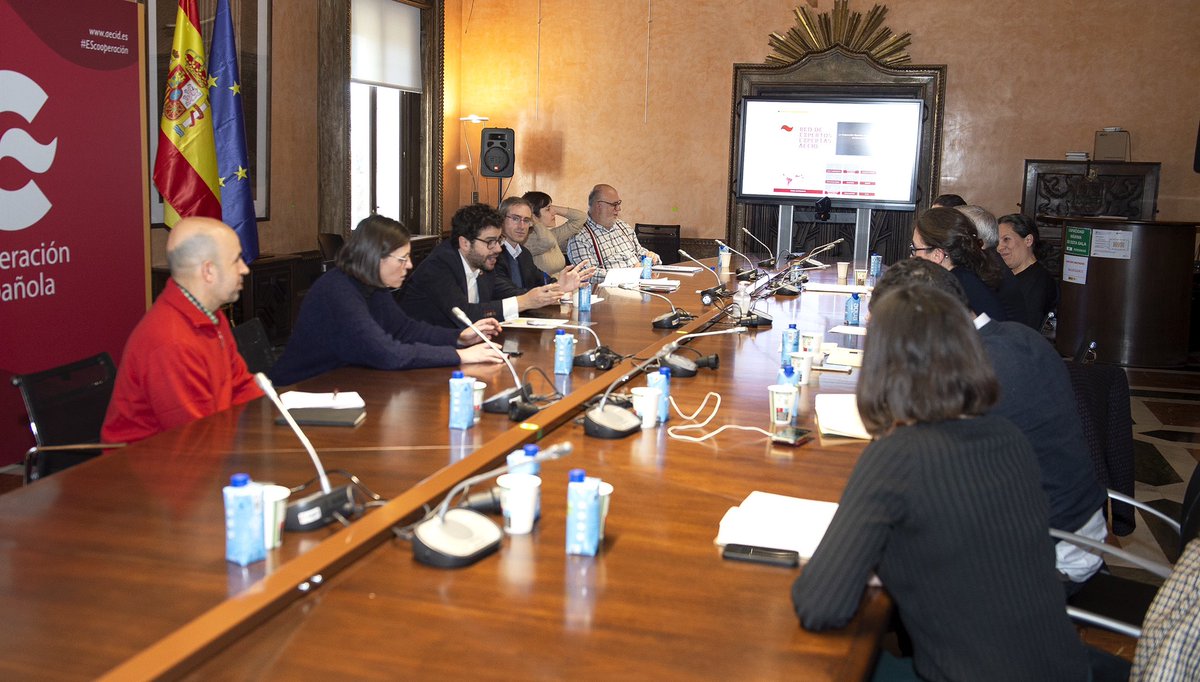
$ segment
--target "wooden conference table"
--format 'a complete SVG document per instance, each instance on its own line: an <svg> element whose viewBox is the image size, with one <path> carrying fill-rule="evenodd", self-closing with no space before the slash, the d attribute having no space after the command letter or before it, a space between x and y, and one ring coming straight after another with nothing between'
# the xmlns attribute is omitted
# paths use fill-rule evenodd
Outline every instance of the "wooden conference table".
<svg viewBox="0 0 1200 682"><path fill-rule="evenodd" d="M816 634L799 629L788 597L795 570L723 561L712 541L723 513L754 490L837 501L862 443L814 442L797 449L774 445L757 433L729 430L699 445L669 438L663 426L615 442L587 437L575 422L582 405L632 365L628 361L608 372L576 367L567 396L520 426L491 413L466 433L447 429L446 369L388 372L348 368L302 383L303 390L357 390L367 402L368 420L355 429L328 427L307 430L328 469L346 469L389 501L346 527L288 535L267 560L243 569L224 562L221 487L238 470L295 487L313 476L310 462L288 429L274 425L274 410L263 399L165 433L0 498L0 597L6 653L0 660L0 676L7 678L149 677L154 676L313 678L325 674L364 678L427 677L468 673L493 677L777 677L797 673L813 679L860 679L870 666L891 605L879 590L868 590L861 615L842 631ZM543 516L533 535L505 538L499 553L463 570L441 570L415 563L409 543L392 538L391 526L413 520L461 479L492 467L510 451L538 439L545 445L569 440L576 448L569 457L543 465ZM727 423L767 427L767 385L775 380L781 331L792 318L804 329L827 329L840 321L842 296L806 293L797 299L762 302L775 319L774 328L693 340L692 348L721 355L721 369L673 381L672 394L687 413L696 410L709 390L721 394L721 408L707 430ZM603 549L597 557L567 557L563 548L566 471L579 466L615 485ZM649 319L667 308L661 299L607 290L589 317L605 346L645 358L678 334L650 328ZM510 329L504 337L523 352L516 366L552 369L552 332ZM816 392L852 390L853 376L821 374L802 395L807 423ZM702 311L695 289L709 284L701 273L670 296L679 306ZM470 372L502 389L511 380L505 369ZM709 307L683 331L707 328L720 312ZM541 315L579 317L571 307ZM591 348L590 337L579 332L580 348Z"/></svg>

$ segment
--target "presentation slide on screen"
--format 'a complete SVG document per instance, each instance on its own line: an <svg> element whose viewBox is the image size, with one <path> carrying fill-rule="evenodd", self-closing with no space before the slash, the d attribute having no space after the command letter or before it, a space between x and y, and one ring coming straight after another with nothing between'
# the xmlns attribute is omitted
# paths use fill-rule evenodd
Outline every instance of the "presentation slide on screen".
<svg viewBox="0 0 1200 682"><path fill-rule="evenodd" d="M910 202L920 138L921 103L916 101L822 102L751 101L746 102L743 143L742 194L790 199L829 197L870 202Z"/></svg>

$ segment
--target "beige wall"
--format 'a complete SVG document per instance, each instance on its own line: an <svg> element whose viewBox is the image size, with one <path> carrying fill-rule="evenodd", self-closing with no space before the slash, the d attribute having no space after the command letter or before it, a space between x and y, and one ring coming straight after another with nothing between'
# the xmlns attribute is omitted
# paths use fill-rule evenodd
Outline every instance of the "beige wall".
<svg viewBox="0 0 1200 682"><path fill-rule="evenodd" d="M768 52L767 35L793 26L793 0L695 0L606 0L452 0L447 8L448 33L458 21L458 36L447 35L447 121L469 112L491 116L490 126L515 128L517 159L513 193L539 188L567 205L581 207L592 184L609 181L620 189L630 222L680 223L688 236L719 236L725 231L732 63L760 63ZM887 25L897 32L911 32L913 63L948 65L941 192L957 192L999 214L1018 210L1025 158L1060 158L1068 150L1091 150L1096 129L1117 124L1132 132L1134 161L1161 161L1160 220L1200 219L1200 176L1191 169L1200 105L1200 14L1194 0L1161 0L1133 5L1002 0L892 0ZM447 128L447 167L453 169L455 148L463 154L455 129ZM470 182L457 182L459 203L469 199ZM458 178L450 171L446 185L450 206ZM850 9L866 12L873 3L852 0ZM817 0L819 13L832 10L832 0ZM468 132L477 159L478 129ZM494 202L495 182L486 185Z"/></svg>

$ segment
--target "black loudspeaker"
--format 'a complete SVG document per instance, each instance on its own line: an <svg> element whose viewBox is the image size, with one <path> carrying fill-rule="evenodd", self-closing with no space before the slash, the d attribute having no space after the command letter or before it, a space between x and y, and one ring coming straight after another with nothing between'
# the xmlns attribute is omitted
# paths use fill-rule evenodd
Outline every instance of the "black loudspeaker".
<svg viewBox="0 0 1200 682"><path fill-rule="evenodd" d="M483 128L481 136L480 150L481 177L498 178L511 178L514 174L515 159L514 142L514 131L510 128Z"/></svg>

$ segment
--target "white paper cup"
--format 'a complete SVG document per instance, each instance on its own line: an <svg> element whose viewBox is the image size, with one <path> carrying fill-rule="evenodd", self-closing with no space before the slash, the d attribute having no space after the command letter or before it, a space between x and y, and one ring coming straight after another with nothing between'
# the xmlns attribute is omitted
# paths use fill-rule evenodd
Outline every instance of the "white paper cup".
<svg viewBox="0 0 1200 682"><path fill-rule="evenodd" d="M497 484L500 488L500 497L504 520L504 530L511 535L527 534L532 531L539 499L541 481L540 477L530 474L518 474L508 473L497 477Z"/></svg>
<svg viewBox="0 0 1200 682"><path fill-rule="evenodd" d="M803 332L800 337L800 351L809 352L816 354L820 352L824 336L822 332Z"/></svg>
<svg viewBox="0 0 1200 682"><path fill-rule="evenodd" d="M290 495L290 489L284 486L267 484L263 486L263 491L264 547L268 550L281 546L282 529L286 514L286 502Z"/></svg>
<svg viewBox="0 0 1200 682"><path fill-rule="evenodd" d="M816 354L812 352L802 351L790 353L791 362L797 378L797 385L808 386L810 381L814 362Z"/></svg>
<svg viewBox="0 0 1200 682"><path fill-rule="evenodd" d="M855 284L859 286L863 286L866 284L868 271L867 269L855 269Z"/></svg>
<svg viewBox="0 0 1200 682"><path fill-rule="evenodd" d="M772 423L776 425L790 425L794 416L798 392L797 387L789 384L777 384L768 386L770 401L770 410Z"/></svg>
<svg viewBox="0 0 1200 682"><path fill-rule="evenodd" d="M849 272L850 264L849 262L837 262L837 276L840 281L845 281L848 277Z"/></svg>
<svg viewBox="0 0 1200 682"><path fill-rule="evenodd" d="M612 493L614 488L612 484L607 482L601 481L599 485L599 493L601 504L600 540L603 541L605 535L606 519L608 514Z"/></svg>
<svg viewBox="0 0 1200 682"><path fill-rule="evenodd" d="M652 428L657 424L661 397L661 390L653 387L634 387L631 392L633 397L633 407L635 412L642 420L642 429Z"/></svg>
<svg viewBox="0 0 1200 682"><path fill-rule="evenodd" d="M486 382L476 380L473 385L473 408L474 412L473 421L474 424L480 424L482 413L482 405L487 386Z"/></svg>

